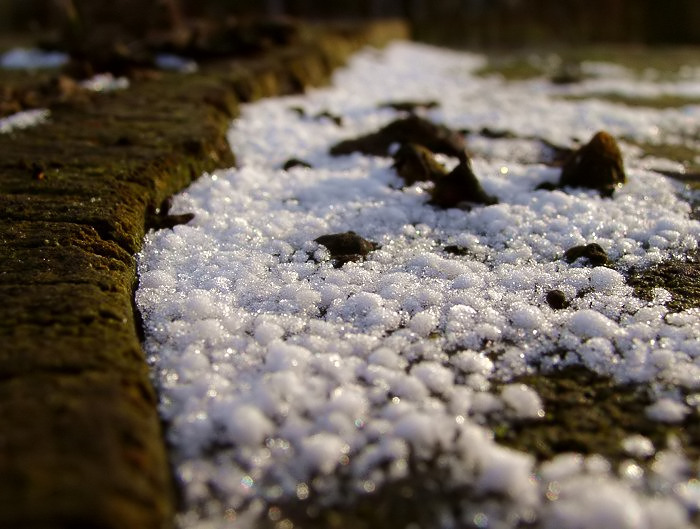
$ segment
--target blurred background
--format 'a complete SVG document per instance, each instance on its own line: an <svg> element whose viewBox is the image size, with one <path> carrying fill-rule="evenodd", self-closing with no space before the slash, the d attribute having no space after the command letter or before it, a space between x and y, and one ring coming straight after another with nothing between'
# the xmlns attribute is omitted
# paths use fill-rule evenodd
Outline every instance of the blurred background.
<svg viewBox="0 0 700 529"><path fill-rule="evenodd" d="M572 45L604 42L655 44L700 44L700 0L331 0L0 0L0 29L4 34L29 32L38 34L61 30L69 19L72 24L118 26L136 37L141 37L153 30L171 31L196 19L266 15L286 15L311 19L400 17L410 20L415 38L438 44L466 47L506 47L566 44Z"/></svg>

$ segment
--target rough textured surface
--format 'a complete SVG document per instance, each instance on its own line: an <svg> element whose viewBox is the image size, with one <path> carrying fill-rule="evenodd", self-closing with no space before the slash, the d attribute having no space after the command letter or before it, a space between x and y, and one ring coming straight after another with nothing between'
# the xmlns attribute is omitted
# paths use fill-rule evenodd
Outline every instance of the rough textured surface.
<svg viewBox="0 0 700 529"><path fill-rule="evenodd" d="M403 24L385 25L326 31L297 46L279 49L256 59L217 62L192 75L161 74L154 79L136 81L130 90L52 105L50 122L42 127L0 136L0 336L0 415L3 419L0 442L0 524L4 528L158 528L172 525L174 495L153 392L141 347L131 300L136 278L133 255L140 247L148 215L165 199L205 171L234 163L224 135L240 101L291 92L325 81L330 71L361 45L406 35Z"/></svg>

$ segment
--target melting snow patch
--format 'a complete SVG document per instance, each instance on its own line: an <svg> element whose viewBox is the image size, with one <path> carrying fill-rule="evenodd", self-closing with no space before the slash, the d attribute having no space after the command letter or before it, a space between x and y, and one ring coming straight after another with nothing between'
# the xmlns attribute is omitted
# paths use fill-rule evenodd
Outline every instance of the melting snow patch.
<svg viewBox="0 0 700 529"><path fill-rule="evenodd" d="M251 527L250 517L280 503L315 501L317 506L341 504L410 476L411 469L437 466L444 491L466 489L489 501L455 515L447 502L434 526L670 528L686 528L697 497L691 485L690 462L676 449L657 452L649 476L632 461L617 471L602 456L560 455L546 462L496 443L488 424L491 417L514 421L542 421L547 410L536 390L514 379L561 365L579 364L621 383L636 383L656 401L646 411L650 419L676 423L697 412L699 310L668 314L664 290L650 302L637 299L623 279L628 268L648 266L697 247L700 229L674 183L648 170L632 155L625 160L630 181L609 199L587 190L546 191L535 188L558 177L552 169L526 160L532 153L524 148L516 162L484 140L472 163L485 191L498 197L500 204L462 209L438 209L428 204L430 184L419 183L403 188L388 158L355 154L333 158L327 153L333 143L378 129L398 115L380 104L390 100L440 100L441 106L421 111L432 120L458 129L500 128L561 143L607 128L613 133L645 139L697 127L697 108L679 112L639 111L612 105L558 100L556 88L530 83L512 84L473 76L483 57L404 43L356 55L348 68L336 73L334 87L300 96L266 100L245 106L229 133L240 167L204 176L175 200L174 209L196 213L191 223L148 234L139 261L141 284L136 297L146 325L146 347L160 392L162 410L186 502L179 524L184 528L223 527L227 516L235 513L240 527ZM380 248L338 268L315 238L353 230ZM605 249L613 264L593 268L581 259L569 265L562 257L568 248L595 242ZM622 447L633 457L650 457L654 448L631 436ZM326 111L343 116L343 124L301 117L295 106L310 116ZM546 293L561 290L569 305L554 311L546 302ZM280 169L290 157L306 160L312 168Z"/></svg>

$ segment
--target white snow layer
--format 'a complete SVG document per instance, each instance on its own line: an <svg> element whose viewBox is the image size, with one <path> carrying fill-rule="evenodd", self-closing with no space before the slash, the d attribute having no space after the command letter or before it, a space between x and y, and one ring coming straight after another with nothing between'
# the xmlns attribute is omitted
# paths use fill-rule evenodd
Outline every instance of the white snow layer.
<svg viewBox="0 0 700 529"><path fill-rule="evenodd" d="M177 474L184 486L185 510L178 521L183 528L250 527L252 514L264 513L277 502L315 498L320 505L337 503L408 475L409 461L428 461L440 453L441 487L464 487L493 499L455 519L447 504L435 527L515 527L524 522L547 528L678 528L690 526L690 516L700 508L696 462L687 461L677 443L656 449L642 436L628 438L623 445L631 457L655 457L647 470L631 459L617 470L600 456L562 455L541 465L530 455L497 445L486 423L490 416L537 420L547 412L534 389L510 380L519 375L576 363L621 382L644 385L655 401L646 412L650 420L676 422L697 411L697 403L681 396L700 390L700 310L668 314L668 292L660 290L652 303L635 298L620 271L561 260L566 248L595 241L607 251L618 270L648 266L697 247L700 228L674 183L647 169L643 160L627 155L628 183L608 199L588 190L534 191L537 184L558 179L558 171L529 161L531 147L515 162L499 140L481 141L472 163L486 191L498 197L499 205L442 211L427 204L429 183L403 188L388 158L354 155L332 158L326 153L334 142L374 130L398 116L376 104L390 100L439 99L442 107L426 112L429 118L453 127L505 129L566 144L604 128L616 135L656 141L698 127L700 106L674 111L639 110L601 102L556 100L557 89L542 83L512 84L473 76L483 57L400 42L382 52L364 51L336 74L332 88L246 105L229 133L240 166L204 176L176 199L175 209L197 214L191 223L148 234L139 262L140 284L136 300L145 320L147 349L160 392ZM321 235L351 230L382 245L365 260L333 269L327 250L312 241ZM563 291L571 305L554 312L543 299L550 288ZM329 120L300 117L294 107L302 106L310 116L326 109L343 117L342 127ZM309 161L314 168L279 169L291 156ZM441 250L446 245L461 245L469 256L454 256Z"/></svg>

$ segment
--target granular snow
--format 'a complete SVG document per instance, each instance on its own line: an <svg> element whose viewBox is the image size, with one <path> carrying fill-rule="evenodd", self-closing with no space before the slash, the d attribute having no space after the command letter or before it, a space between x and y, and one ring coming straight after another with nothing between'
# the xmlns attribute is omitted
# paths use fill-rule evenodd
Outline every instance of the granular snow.
<svg viewBox="0 0 700 529"><path fill-rule="evenodd" d="M497 196L498 205L442 210L428 205L430 183L421 182L404 189L388 158L355 155L329 157L331 144L375 130L397 117L397 112L378 105L390 100L439 100L442 106L424 111L425 117L458 129L499 128L561 144L589 137L599 129L643 141L657 141L697 128L700 106L676 111L639 110L600 101L564 101L559 88L538 81L510 84L496 78L481 79L472 72L485 61L479 56L399 42L383 52L365 51L336 75L333 88L246 105L229 133L240 166L203 176L175 200L174 209L196 214L191 223L148 234L139 260L140 284L136 299L145 321L146 347L160 393L161 409L185 501L178 523L184 528L245 527L279 503L315 500L319 506L339 504L408 476L410 464L438 457L444 487L464 487L495 499L454 516L448 503L434 526L517 527L524 523L546 528L684 528L697 508L697 473L677 445L649 447L642 438L627 438L623 447L632 457L656 457L647 472L630 460L617 470L601 457L567 453L539 465L531 455L498 445L484 420L491 415L538 421L546 411L536 390L511 380L534 370L580 363L621 383L636 383L654 398L646 413L651 420L674 422L696 413L700 399L682 402L682 392L697 396L700 387L699 310L668 314L668 292L661 290L651 302L636 298L622 275L632 267L645 267L697 248L700 229L676 184L653 172L624 145L628 182L609 199L587 190L535 190L541 182L557 182L558 171L536 163L533 142L506 143L482 138L474 147L473 168L487 193ZM352 230L381 246L364 260L334 268L327 250L314 241L318 236ZM615 269L562 260L567 248L593 242L604 247ZM551 310L544 297L555 288L571 300L567 309ZM326 110L343 117L343 124L300 117L294 106L314 115ZM313 168L279 169L290 158L306 159ZM638 81L621 76L616 84L631 91ZM446 245L462 248L464 256L444 252Z"/></svg>

